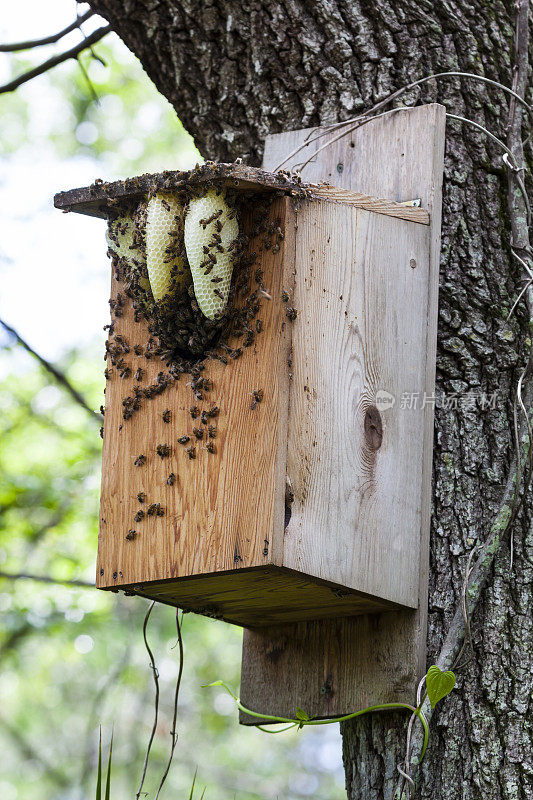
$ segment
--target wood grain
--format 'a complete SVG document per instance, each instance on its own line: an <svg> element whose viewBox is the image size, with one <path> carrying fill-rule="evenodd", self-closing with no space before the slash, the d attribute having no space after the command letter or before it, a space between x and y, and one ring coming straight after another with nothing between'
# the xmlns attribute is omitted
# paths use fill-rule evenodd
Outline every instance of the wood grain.
<svg viewBox="0 0 533 800"><path fill-rule="evenodd" d="M433 426L433 410L430 404L424 409L420 519L419 607L417 611L388 612L341 619L298 623L257 631L244 631L241 697L244 704L255 710L277 715L293 715L297 704L311 715L321 717L341 715L372 704L399 701L414 697L417 683L425 669L430 494ZM344 188L378 197L388 197L400 202L410 198L421 198L421 204L430 214L429 269L426 332L425 390L430 397L434 391L441 200L445 126L445 109L437 104L406 110L371 122L322 151L306 168L303 179L313 182L326 181ZM289 153L304 142L310 131L300 130L267 137L263 166L271 170ZM311 154L315 145L311 144L289 162L287 168ZM241 714L242 724L256 724L256 720Z"/></svg>
<svg viewBox="0 0 533 800"><path fill-rule="evenodd" d="M283 564L295 570L329 580L405 606L417 608L424 425L422 408L406 410L400 401L405 392L421 396L425 388L427 303L429 272L429 228L343 204L318 201L299 210L296 243L296 272L293 302L299 314L292 328L292 356L287 469L295 498L285 540ZM373 411L382 430L379 447L369 442L365 422ZM391 396L391 407L377 408L382 397Z"/></svg>
<svg viewBox="0 0 533 800"><path fill-rule="evenodd" d="M285 469L284 456L288 401L287 361L290 349L290 336L281 299L282 286L290 286L291 276L284 276L285 248L291 247L290 236L278 254L264 252L261 259L265 283L276 300L263 302L259 316L264 326L253 347L245 348L242 357L225 366L217 361L208 361L204 375L212 380L214 388L203 403L196 402L185 375L160 395L142 402L141 409L125 422L122 418L122 398L133 393L134 374L139 366L144 372L142 386L154 381L162 366L160 361L134 355L133 344L146 344L149 336L145 322L134 322L131 304L126 304L123 315L115 320L115 331L126 338L131 352L124 359L131 369L130 378L121 380L115 367L107 383L97 580L99 588L113 588L143 582L273 563L279 558L284 516ZM189 409L192 404L207 409L212 401L221 408L217 419L216 454L207 453L204 440L197 442L191 430L201 422L192 420ZM283 222L290 211L288 198L279 198L271 208L272 219ZM146 516L137 523L134 518L137 511L159 501L165 510L164 517ZM196 448L196 458L191 461L177 437L188 434ZM254 411L250 408L253 389L264 389L264 400ZM158 444L169 444L171 456L161 459L155 451ZM146 465L133 465L140 453L146 456ZM177 477L174 486L168 486L166 480L172 471ZM167 408L171 413L171 422L167 425L161 416ZM137 492L146 493L146 503L139 504ZM129 529L137 532L132 540L125 539ZM112 295L122 288L113 280Z"/></svg>
<svg viewBox="0 0 533 800"><path fill-rule="evenodd" d="M190 611L243 626L257 628L303 620L355 615L393 607L388 603L355 591L289 570L270 565L266 567L244 568L236 570L184 577L179 579L135 585L130 588L133 593Z"/></svg>
<svg viewBox="0 0 533 800"><path fill-rule="evenodd" d="M321 186L312 190L312 196L334 202L338 202L358 208L364 209L385 215L391 216L429 226L430 218L427 209L410 205L403 204L370 196L333 186Z"/></svg>

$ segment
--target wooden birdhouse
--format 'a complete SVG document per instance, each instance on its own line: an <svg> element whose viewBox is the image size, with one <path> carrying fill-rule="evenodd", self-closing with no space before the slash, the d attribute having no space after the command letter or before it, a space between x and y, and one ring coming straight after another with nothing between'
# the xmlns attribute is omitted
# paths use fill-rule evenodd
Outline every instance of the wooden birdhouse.
<svg viewBox="0 0 533 800"><path fill-rule="evenodd" d="M436 309L436 284L429 211L412 197L378 198L337 186L297 184L287 175L242 166L209 164L189 172L170 172L58 193L56 207L113 220L128 212L138 227L129 246L134 266L113 255L110 328L107 346L107 373L97 587L127 592L252 628L418 606L423 506L428 489L427 449L432 420L415 408L409 398L421 398L432 382ZM182 300L160 312L154 299L151 312L141 299L143 231L148 195L184 206L207 191L223 192L234 211L240 230L228 306L221 315L202 324L194 285L185 283ZM210 253L218 254L215 237L205 247L204 271L208 270ZM177 231L175 253L166 248L169 261L180 251Z"/></svg>

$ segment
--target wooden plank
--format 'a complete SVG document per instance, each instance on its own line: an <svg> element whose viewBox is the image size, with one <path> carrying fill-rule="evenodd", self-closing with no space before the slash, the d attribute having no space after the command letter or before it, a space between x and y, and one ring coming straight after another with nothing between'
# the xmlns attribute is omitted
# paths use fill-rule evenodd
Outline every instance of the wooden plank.
<svg viewBox="0 0 533 800"><path fill-rule="evenodd" d="M429 404L424 413L423 490L420 518L419 610L380 613L331 621L305 622L259 631L244 631L241 697L244 704L255 710L285 716L294 715L296 705L317 717L340 715L373 704L413 699L418 681L425 669L431 463L432 459L433 410ZM347 189L379 197L389 197L399 202L418 197L430 215L430 254L428 296L426 390L428 397L434 394L442 174L444 153L445 109L434 104L407 110L371 122L325 149L304 170L304 179L313 182L326 181ZM263 166L272 169L307 138L311 131L301 130L267 137ZM300 163L315 151L316 144L311 144L286 164L285 169ZM243 724L254 724L258 721L241 715Z"/></svg>
<svg viewBox="0 0 533 800"><path fill-rule="evenodd" d="M92 185L57 193L54 198L54 206L59 209L93 216L106 217L116 201L138 200L148 192L158 189L181 192L185 187L205 185L214 181L221 182L230 188L251 193L263 192L270 193L277 192L321 198L344 203L423 224L429 224L429 217L426 209L403 205L393 201L369 196L331 186L301 185L282 174L270 173L260 169L240 164L215 164L210 163L189 171L169 171L161 173L147 174L113 182L99 182Z"/></svg>
<svg viewBox="0 0 533 800"><path fill-rule="evenodd" d="M361 209L321 201L302 208L298 214L295 291L292 301L299 314L292 328L292 354L287 471L294 494L291 518L285 534L283 564L287 567L417 609L422 483L423 409L403 409L400 400L405 391L421 397L425 388L427 303L429 272L429 228ZM367 425L380 425L379 443L374 442ZM378 410L379 399L393 398Z"/></svg>
<svg viewBox="0 0 533 800"><path fill-rule="evenodd" d="M425 225L429 225L430 219L427 209L402 203L381 199L333 186L322 186L312 189L312 196L334 202L344 203L354 207L359 208Z"/></svg>
<svg viewBox="0 0 533 800"><path fill-rule="evenodd" d="M344 616L350 616L393 607L389 604L358 592L353 592L330 582L322 581L283 568L269 566L258 568L246 568L213 574L188 577L125 587L128 592L184 609L243 626L258 628L295 621Z"/></svg>
<svg viewBox="0 0 533 800"><path fill-rule="evenodd" d="M57 193L54 198L54 205L58 209L102 217L106 217L113 206L113 201L138 200L149 191L162 190L178 192L189 186L197 186L209 184L214 181L221 181L236 189L253 192L291 191L297 188L295 183L282 174L273 174L257 168L237 163L229 164L208 162L189 171L165 171L161 173L147 174L113 182L98 181L88 187L83 187Z"/></svg>
<svg viewBox="0 0 533 800"><path fill-rule="evenodd" d="M135 322L130 300L126 301L122 316L115 319L115 333L124 336L130 348L124 359L131 372L127 380L120 379L116 367L107 381L97 582L99 588L115 588L141 582L275 563L281 551L284 524L285 457L288 398L288 361L290 349L290 334L281 297L282 287L291 286L292 275L284 275L285 249L293 247L289 236L277 254L270 250L260 254L265 283L276 300L263 302L259 316L264 326L253 347L245 348L242 357L225 366L218 361L209 361L206 371L214 386L203 403L196 402L185 375L159 395L143 402L140 409L126 422L122 417L124 396L133 395L134 387L152 384L163 366L160 359L134 355L134 344L146 345L149 335L145 321ZM200 422L192 420L189 409L192 404L208 411L211 401L220 407L214 455L205 450L205 440L196 442L192 429ZM270 206L271 219L284 223L292 214L289 198L279 198ZM191 461L177 437L188 434L196 446L196 458ZM261 388L265 399L256 410L250 410L252 391ZM159 502L166 512L162 517L146 515L147 506ZM155 451L159 444L169 444L172 453L162 460ZM146 455L146 465L133 464L140 454ZM142 383L133 378L138 367L143 370ZM177 479L171 487L166 480L172 471ZM136 523L134 516L141 509L146 517ZM168 409L172 420L165 424L162 413ZM136 495L144 491L147 500L141 505ZM122 287L113 279L113 297ZM134 539L126 539L129 530L136 530Z"/></svg>
<svg viewBox="0 0 533 800"><path fill-rule="evenodd" d="M333 717L381 702L389 702L389 697L408 702L412 692L412 628L404 614L382 613L281 625L244 632L244 658L241 676L241 700L250 710L294 718L297 706L318 718ZM241 714L241 724L259 724L257 719ZM390 617L395 617L397 624L391 629Z"/></svg>

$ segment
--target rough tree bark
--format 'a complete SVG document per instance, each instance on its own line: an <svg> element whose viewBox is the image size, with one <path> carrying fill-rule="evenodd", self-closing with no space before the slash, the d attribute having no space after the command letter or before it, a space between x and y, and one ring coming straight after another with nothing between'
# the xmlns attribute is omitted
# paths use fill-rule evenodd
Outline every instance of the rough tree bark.
<svg viewBox="0 0 533 800"><path fill-rule="evenodd" d="M265 134L342 120L369 107L395 89L428 74L448 70L471 71L512 86L515 7L511 0L396 0L205 0L91 0L91 6L103 15L140 60L158 89L169 99L205 157L224 161L243 155L250 163L259 164ZM528 321L522 310L506 324L521 276L510 254L505 180L500 152L477 131L451 122L448 126L445 169L437 391L447 395L498 392L496 409L464 406L436 411L428 664L434 660L458 602L467 552L478 537L485 536L497 512L512 455L512 397L524 361L523 344ZM533 544L529 513L514 526L514 560L511 569L509 544L501 549L473 621L474 656L459 677L458 686L432 720L432 741L420 778L418 797L447 800L525 800L533 779L531 719L528 715L533 670L531 585ZM391 783L383 778L404 753L405 721L377 715L344 727L344 756L349 800L382 800L390 796ZM465 80L449 79L422 86L402 98L405 104L440 101L451 111L481 123L504 139L508 99L498 90Z"/></svg>

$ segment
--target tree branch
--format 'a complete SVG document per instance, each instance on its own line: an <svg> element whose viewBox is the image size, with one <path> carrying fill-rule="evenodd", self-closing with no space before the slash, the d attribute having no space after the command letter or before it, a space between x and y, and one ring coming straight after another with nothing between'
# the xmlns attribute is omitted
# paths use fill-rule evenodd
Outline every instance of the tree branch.
<svg viewBox="0 0 533 800"><path fill-rule="evenodd" d="M13 91L23 84L48 71L59 64L64 62L72 58L77 58L80 53L103 38L108 33L111 31L111 26L107 25L96 30L77 45L61 54L52 57L38 66L22 74L0 87L0 93L7 93Z"/></svg>
<svg viewBox="0 0 533 800"><path fill-rule="evenodd" d="M67 34L80 27L89 18L94 15L94 11L90 9L69 25L60 31L49 36L34 40L30 40L22 42L9 44L0 44L0 52L16 52L35 48L41 46L57 42Z"/></svg>
<svg viewBox="0 0 533 800"><path fill-rule="evenodd" d="M48 576L41 576L22 572L18 573L11 573L0 571L0 579L4 579L11 580L26 579L38 582L59 585L64 585L82 588L89 588L94 589L95 585L87 581L74 579L70 580L66 579L58 579Z"/></svg>
<svg viewBox="0 0 533 800"><path fill-rule="evenodd" d="M92 418L100 422L102 421L102 415L91 409L81 394L74 388L65 375L35 351L19 334L19 333L0 318L0 324L8 333L12 335L23 348L37 360L72 397L81 406L90 414Z"/></svg>

